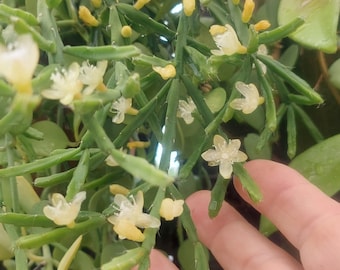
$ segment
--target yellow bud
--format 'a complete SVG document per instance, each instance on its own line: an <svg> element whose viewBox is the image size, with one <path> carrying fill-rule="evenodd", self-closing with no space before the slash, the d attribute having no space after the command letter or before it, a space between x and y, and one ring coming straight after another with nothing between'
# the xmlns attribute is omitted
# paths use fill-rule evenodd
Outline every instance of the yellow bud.
<svg viewBox="0 0 340 270"><path fill-rule="evenodd" d="M129 189L125 188L125 187L118 184L113 184L109 186L109 188L110 192L114 195L120 194L125 195L125 196L129 194Z"/></svg>
<svg viewBox="0 0 340 270"><path fill-rule="evenodd" d="M196 2L195 0L183 0L183 4L184 14L187 16L191 16L194 10L195 10L195 6Z"/></svg>
<svg viewBox="0 0 340 270"><path fill-rule="evenodd" d="M265 101L264 97L260 96L262 97L259 97L258 101L258 105L260 105L264 103Z"/></svg>
<svg viewBox="0 0 340 270"><path fill-rule="evenodd" d="M210 34L213 36L219 35L225 33L227 30L225 26L219 25L212 25L209 30Z"/></svg>
<svg viewBox="0 0 340 270"><path fill-rule="evenodd" d="M80 6L79 9L78 13L80 20L82 20L85 24L89 26L93 26L95 27L99 25L99 21L92 15L88 8L84 6Z"/></svg>
<svg viewBox="0 0 340 270"><path fill-rule="evenodd" d="M129 142L128 141L127 146L129 149L142 148L146 148L150 146L150 142L148 141L131 141L133 142Z"/></svg>
<svg viewBox="0 0 340 270"><path fill-rule="evenodd" d="M96 8L97 8L101 7L102 3L102 0L91 0L91 4Z"/></svg>
<svg viewBox="0 0 340 270"><path fill-rule="evenodd" d="M183 210L183 206L184 202L183 200L173 200L169 198L164 198L161 204L160 211L160 216L164 218L164 219L168 221L172 220L176 217L178 217L182 214Z"/></svg>
<svg viewBox="0 0 340 270"><path fill-rule="evenodd" d="M142 9L144 6L145 5L151 1L152 0L136 0L138 1L134 4L134 8L138 10Z"/></svg>
<svg viewBox="0 0 340 270"><path fill-rule="evenodd" d="M253 14L253 12L255 8L255 4L253 0L246 0L244 6L242 14L242 20L244 23L248 23L250 20Z"/></svg>
<svg viewBox="0 0 340 270"><path fill-rule="evenodd" d="M133 224L127 220L123 220L125 219L121 220L115 225L114 225L113 229L118 235L120 239L126 239L138 242L143 242L145 238L144 234Z"/></svg>
<svg viewBox="0 0 340 270"><path fill-rule="evenodd" d="M267 30L271 25L269 21L267 20L262 20L260 21L254 25L255 32L256 30L257 32Z"/></svg>
<svg viewBox="0 0 340 270"><path fill-rule="evenodd" d="M240 1L238 0L232 0L232 1L234 5L238 5Z"/></svg>
<svg viewBox="0 0 340 270"><path fill-rule="evenodd" d="M121 30L121 34L124 38L128 38L131 37L132 33L132 28L130 26L126 25L124 26L123 26Z"/></svg>
<svg viewBox="0 0 340 270"><path fill-rule="evenodd" d="M164 67L156 66L153 67L153 70L159 74L160 74L163 80L168 80L166 79L172 78L176 76L176 71L175 67L171 64L169 64Z"/></svg>

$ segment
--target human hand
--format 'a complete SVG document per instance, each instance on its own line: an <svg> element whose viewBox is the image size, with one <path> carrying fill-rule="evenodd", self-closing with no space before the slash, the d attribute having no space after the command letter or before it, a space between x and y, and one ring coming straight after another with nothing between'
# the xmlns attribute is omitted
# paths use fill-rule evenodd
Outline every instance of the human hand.
<svg viewBox="0 0 340 270"><path fill-rule="evenodd" d="M187 201L199 238L211 251L217 260L224 269L281 270L287 269L292 270L302 269L309 270L317 270L324 269L331 270L340 269L340 258L339 254L340 246L340 205L335 201L324 194L296 171L286 166L272 161L257 160L249 162L244 166L259 186L263 195L263 200L258 203L252 202L237 179L233 179L236 189L241 196L256 209L269 218L286 237L299 251L301 263L296 260L261 234L253 227L232 207L228 203L224 203L218 216L212 219L208 215L208 206L210 198L210 191L199 191L190 196ZM159 252L153 251L151 255L151 269L173 270L177 268L172 264Z"/></svg>

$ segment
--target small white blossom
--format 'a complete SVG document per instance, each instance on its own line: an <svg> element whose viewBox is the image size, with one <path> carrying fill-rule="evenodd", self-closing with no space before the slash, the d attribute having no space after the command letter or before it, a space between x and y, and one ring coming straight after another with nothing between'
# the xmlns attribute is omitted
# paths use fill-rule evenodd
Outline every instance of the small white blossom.
<svg viewBox="0 0 340 270"><path fill-rule="evenodd" d="M264 98L260 96L257 87L253 84L246 84L240 81L237 81L235 85L236 89L245 97L243 98L237 98L231 101L230 104L231 107L236 110L240 110L245 114L249 114L256 110L257 107L264 102Z"/></svg>
<svg viewBox="0 0 340 270"><path fill-rule="evenodd" d="M213 139L214 147L216 149L210 149L206 151L201 155L204 160L208 161L208 166L215 166L219 165L219 171L222 177L226 179L230 178L233 170L232 165L235 162L243 162L247 160L247 155L239 150L241 143L239 139L234 139L227 142L223 137L219 135L215 135Z"/></svg>
<svg viewBox="0 0 340 270"><path fill-rule="evenodd" d="M64 69L57 71L51 75L51 79L53 82L51 89L45 90L41 93L45 98L50 99L59 100L64 105L71 105L74 99L80 99L82 94L83 85L79 78L80 72L80 67L78 63L74 62L69 66L68 70Z"/></svg>
<svg viewBox="0 0 340 270"><path fill-rule="evenodd" d="M173 200L169 198L166 198L162 200L162 201L160 209L160 216L164 218L165 220L170 221L177 217L181 215L183 211L183 208L184 200Z"/></svg>
<svg viewBox="0 0 340 270"><path fill-rule="evenodd" d="M211 53L215 55L227 55L229 56L237 53L239 54L243 54L247 52L247 48L242 45L239 40L235 31L231 25L227 24L223 26L219 25L213 25L211 26L209 31L213 38L215 42L215 43L219 50L211 50Z"/></svg>
<svg viewBox="0 0 340 270"><path fill-rule="evenodd" d="M123 122L125 118L125 114L128 114L135 115L139 112L136 109L132 108L132 100L133 99L129 98L120 97L120 98L113 102L110 110L111 112L117 114L112 118L112 122L119 124Z"/></svg>
<svg viewBox="0 0 340 270"><path fill-rule="evenodd" d="M26 34L27 35L18 36L14 43L10 43L7 47L0 45L0 76L3 76L8 82L12 84L17 91L22 92L31 92L31 81L39 59L39 48L30 35Z"/></svg>
<svg viewBox="0 0 340 270"><path fill-rule="evenodd" d="M103 77L105 73L108 63L108 61L99 61L96 66L92 65L87 61L83 62L81 67L80 68L80 73L79 78L82 83L88 86L81 92L85 95L89 95L92 94L95 89L103 90L105 89L105 85L103 83Z"/></svg>
<svg viewBox="0 0 340 270"><path fill-rule="evenodd" d="M144 241L144 234L137 228L158 228L160 225L160 221L156 218L150 215L143 212L144 199L142 191L138 191L135 197L132 197L131 200L121 194L117 194L114 198L114 203L117 205L119 212L112 216L108 217L109 222L114 225L113 229L118 235L120 239L127 239L140 242Z"/></svg>
<svg viewBox="0 0 340 270"><path fill-rule="evenodd" d="M179 100L179 103L177 113L177 117L183 118L186 124L190 124L194 121L194 117L192 115L196 108L196 106L191 97L189 97L188 96L187 101L183 100Z"/></svg>
<svg viewBox="0 0 340 270"><path fill-rule="evenodd" d="M43 208L43 212L47 218L48 218L58 225L65 225L69 227L73 227L75 223L75 220L80 210L82 202L86 199L86 191L81 192L77 193L71 202L67 202L63 195L59 193L53 193L51 199L52 206L48 205Z"/></svg>

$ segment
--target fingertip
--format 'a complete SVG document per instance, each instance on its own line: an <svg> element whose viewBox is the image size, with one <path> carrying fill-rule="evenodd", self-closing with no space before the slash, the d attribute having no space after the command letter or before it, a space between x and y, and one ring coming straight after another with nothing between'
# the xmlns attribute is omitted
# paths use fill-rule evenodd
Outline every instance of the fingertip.
<svg viewBox="0 0 340 270"><path fill-rule="evenodd" d="M274 194L281 190L285 189L291 185L305 184L309 184L307 180L300 174L295 170L284 164L269 160L253 160L244 164L245 168L249 174L259 187L262 193L263 197ZM256 204L250 199L248 194L242 185L237 176L235 176L233 181L235 188L242 198L256 207Z"/></svg>
<svg viewBox="0 0 340 270"><path fill-rule="evenodd" d="M156 270L160 269L169 270L178 270L178 268L159 250L153 249L150 254L150 270Z"/></svg>

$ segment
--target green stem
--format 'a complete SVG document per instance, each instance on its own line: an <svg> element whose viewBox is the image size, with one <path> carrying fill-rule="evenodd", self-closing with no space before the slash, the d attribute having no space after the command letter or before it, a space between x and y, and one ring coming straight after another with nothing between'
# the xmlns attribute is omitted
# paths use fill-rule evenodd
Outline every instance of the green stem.
<svg viewBox="0 0 340 270"><path fill-rule="evenodd" d="M195 259L195 269L209 270L209 265L207 256L206 256L204 251L204 247L199 240L196 229L195 225L192 220L189 207L185 203L183 206L183 212L181 216L180 217L181 222L184 228L185 229L189 239L193 244L195 248L194 247ZM182 195L175 186L173 184L168 187L171 194L176 200L180 199L184 199Z"/></svg>
<svg viewBox="0 0 340 270"><path fill-rule="evenodd" d="M148 163L145 159L130 155L116 149L114 145L108 136L103 128L96 120L96 118L91 115L83 115L82 118L83 122L87 127L89 131L93 134L94 139L99 147L107 156L111 155L120 166L130 173L135 177L139 179L143 179L153 185L160 186L166 186L174 181L173 177L171 177L163 171L159 170L151 164Z"/></svg>
<svg viewBox="0 0 340 270"><path fill-rule="evenodd" d="M155 246L155 241L156 235L158 231L158 228L147 228L144 233L146 238L145 239L142 245L142 247L146 249L148 254L150 253L152 248ZM159 218L159 212L161 205L163 198L164 200L165 194L165 188L159 187L157 193L153 202L153 206L151 211L150 214L151 215L155 217ZM141 263L138 269L139 270L145 270L149 269L149 258L146 256Z"/></svg>
<svg viewBox="0 0 340 270"><path fill-rule="evenodd" d="M10 187L10 198L11 200L10 204L11 208L7 210L9 211L18 212L20 211L19 201L18 190L15 176L9 176L8 179ZM6 149L8 166L13 166L14 164L14 156L12 148L10 147L12 140L11 136L8 134L6 134L5 139L7 147Z"/></svg>
<svg viewBox="0 0 340 270"><path fill-rule="evenodd" d="M173 79L168 93L167 100L168 105L167 108L164 128L164 132L163 137L161 142L162 148L162 153L159 168L162 170L166 171L169 169L171 152L173 151L173 146L175 141L176 133L176 124L177 118L176 113L178 105L179 97L179 79Z"/></svg>

